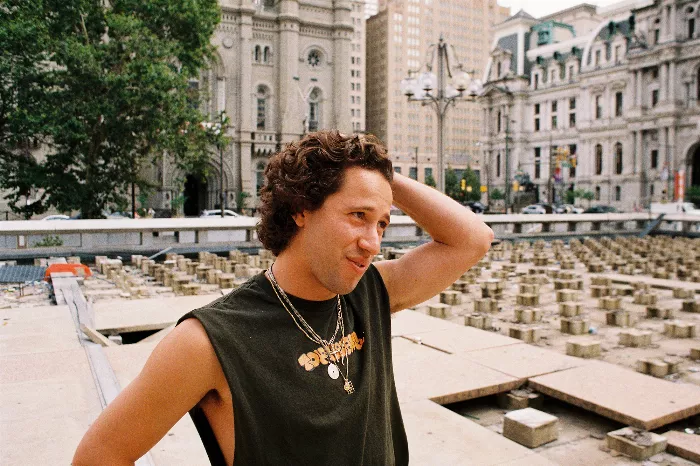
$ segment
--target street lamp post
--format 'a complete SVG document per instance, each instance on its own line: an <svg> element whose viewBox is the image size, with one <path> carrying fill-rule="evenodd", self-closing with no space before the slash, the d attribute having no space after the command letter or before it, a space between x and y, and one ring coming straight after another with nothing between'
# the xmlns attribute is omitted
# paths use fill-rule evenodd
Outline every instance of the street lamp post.
<svg viewBox="0 0 700 466"><path fill-rule="evenodd" d="M460 62L454 67L458 72L452 73L449 60L448 45L441 35L438 44L432 44L429 49L430 58L425 65L427 71L423 73L417 79L412 75L420 70L409 71L409 76L401 82L402 93L407 97L409 102L415 101L420 102L424 105L432 105L437 117L438 128L437 159L438 168L437 179L438 190L445 193L444 172L444 120L450 106L455 104L457 100L467 100L474 101L482 88L480 80L472 80L468 73L463 70L463 66ZM437 76L432 73L433 61L437 51ZM437 78L437 95L433 94L435 79ZM452 85L447 85L445 73L452 81ZM456 58L453 46L452 55ZM468 89L468 96L463 95Z"/></svg>
<svg viewBox="0 0 700 466"><path fill-rule="evenodd" d="M224 168L223 159L224 149L228 144L228 140L226 136L226 131L230 120L223 110L219 115L217 121L213 122L202 122L202 127L214 141L219 151L220 171L220 193L219 191L221 218L225 217L225 208L224 204L225 200L224 194L223 177Z"/></svg>

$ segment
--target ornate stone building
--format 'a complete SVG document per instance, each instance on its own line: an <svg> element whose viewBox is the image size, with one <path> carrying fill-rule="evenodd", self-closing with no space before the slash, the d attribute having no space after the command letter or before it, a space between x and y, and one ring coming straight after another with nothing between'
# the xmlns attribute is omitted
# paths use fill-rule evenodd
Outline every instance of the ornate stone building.
<svg viewBox="0 0 700 466"><path fill-rule="evenodd" d="M152 174L162 188L150 201L155 208L169 209L172 201L183 191L177 180L184 180L185 215L197 215L202 209L212 209L218 206L220 193L224 192L226 208L236 207L237 193L244 192L250 196L245 205L254 208L268 158L287 143L302 136L305 132L326 128L336 128L345 132L364 132L364 2L347 0L324 2L309 0L221 0L222 19L211 41L217 48L217 61L197 80L190 84L201 89L208 96L201 104L214 120L224 109L231 121L227 133L233 141L223 154L223 168L218 153L213 153L205 178L192 174L180 173L166 163L153 168Z"/></svg>
<svg viewBox="0 0 700 466"><path fill-rule="evenodd" d="M481 182L502 190L518 176L526 173L537 186L540 200L561 200L565 190L582 188L593 192L597 202L631 210L674 196L674 174L683 177L685 187L700 185L700 32L698 27L700 2L675 0L640 0L622 2L603 9L584 4L538 19L522 11L496 27L490 59L485 70L483 99L482 158L486 173Z"/></svg>

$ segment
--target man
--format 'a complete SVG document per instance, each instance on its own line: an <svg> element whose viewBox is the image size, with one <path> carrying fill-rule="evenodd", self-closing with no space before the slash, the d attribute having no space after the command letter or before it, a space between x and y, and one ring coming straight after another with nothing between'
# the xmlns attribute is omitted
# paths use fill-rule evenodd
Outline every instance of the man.
<svg viewBox="0 0 700 466"><path fill-rule="evenodd" d="M261 194L261 220L258 230L261 243L277 256L273 266L225 297L183 316L176 328L156 347L140 375L122 392L89 429L78 448L73 464L131 464L148 451L189 410L213 464L407 465L408 448L395 389L391 359L390 313L421 303L448 287L487 252L494 234L475 214L432 188L395 173L383 147L375 137L350 136L324 131L310 134L271 158ZM414 218L433 239L396 260L372 262L389 222L392 203Z"/></svg>

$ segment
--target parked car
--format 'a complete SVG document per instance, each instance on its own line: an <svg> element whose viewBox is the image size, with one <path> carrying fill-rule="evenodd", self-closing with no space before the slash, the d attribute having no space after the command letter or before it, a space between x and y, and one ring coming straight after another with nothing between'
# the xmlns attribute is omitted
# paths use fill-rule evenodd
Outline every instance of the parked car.
<svg viewBox="0 0 700 466"><path fill-rule="evenodd" d="M41 219L41 220L45 221L60 220L69 220L72 218L67 215L57 214L53 215L48 215L48 216Z"/></svg>
<svg viewBox="0 0 700 466"><path fill-rule="evenodd" d="M522 214L546 214L546 210L543 206L539 205L536 205L532 204L534 205L529 205L523 208L521 211Z"/></svg>
<svg viewBox="0 0 700 466"><path fill-rule="evenodd" d="M604 205L597 205L588 208L582 213L613 213L618 212L616 208L612 206Z"/></svg>
<svg viewBox="0 0 700 466"><path fill-rule="evenodd" d="M486 206L482 203L478 201L471 201L466 204L473 212L478 214L480 213L484 213L486 210Z"/></svg>
<svg viewBox="0 0 700 466"><path fill-rule="evenodd" d="M564 205L557 206L555 209L555 213L562 214L579 214L583 213L584 209L575 206L570 204L562 204Z"/></svg>
<svg viewBox="0 0 700 466"><path fill-rule="evenodd" d="M200 218L209 217L221 217L221 209L213 209L211 210L203 210L200 215ZM232 210L224 209L224 217L240 217L240 215Z"/></svg>
<svg viewBox="0 0 700 466"><path fill-rule="evenodd" d="M545 213L550 214L556 213L555 212L555 207L551 204L544 202L539 202L534 205L542 206L541 207L545 209Z"/></svg>

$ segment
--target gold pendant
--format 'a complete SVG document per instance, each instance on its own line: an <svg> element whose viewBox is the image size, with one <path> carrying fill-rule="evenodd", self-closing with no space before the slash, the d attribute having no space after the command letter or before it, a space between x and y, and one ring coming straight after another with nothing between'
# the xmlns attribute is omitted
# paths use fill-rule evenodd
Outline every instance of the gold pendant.
<svg viewBox="0 0 700 466"><path fill-rule="evenodd" d="M345 382L344 387L345 391L349 394L351 394L354 392L354 388L353 383L346 379Z"/></svg>

